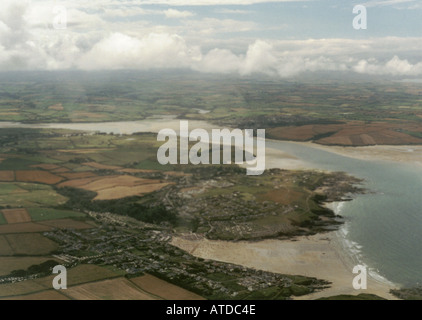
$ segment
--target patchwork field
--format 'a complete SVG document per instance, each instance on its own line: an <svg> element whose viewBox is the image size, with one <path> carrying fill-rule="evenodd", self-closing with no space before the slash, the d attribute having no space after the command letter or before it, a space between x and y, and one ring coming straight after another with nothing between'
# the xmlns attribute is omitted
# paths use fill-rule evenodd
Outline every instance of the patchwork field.
<svg viewBox="0 0 422 320"><path fill-rule="evenodd" d="M69 172L69 169L67 168L62 167L60 168L56 168L58 169L51 170L51 172L57 174Z"/></svg>
<svg viewBox="0 0 422 320"><path fill-rule="evenodd" d="M116 186L112 188L102 189L97 191L97 195L93 200L111 200L124 198L134 196L140 196L156 191L160 190L169 185L174 183L158 183L156 184L149 184L137 186L129 187L131 186Z"/></svg>
<svg viewBox="0 0 422 320"><path fill-rule="evenodd" d="M143 185L162 183L159 180L145 179L135 177L127 175L122 175L120 176L111 176L103 177L99 179L82 186L85 190L96 191L100 190L113 188L119 186L133 187Z"/></svg>
<svg viewBox="0 0 422 320"><path fill-rule="evenodd" d="M422 127L417 124L408 123L396 124L398 123L375 122L370 123L360 122L349 122L344 124L338 125L329 124L321 125L290 126L271 128L267 130L268 137L275 139L301 141L313 141L321 144L330 145L355 146L380 145L395 145L422 144Z"/></svg>
<svg viewBox="0 0 422 320"><path fill-rule="evenodd" d="M95 177L97 176L95 173L91 172L70 172L66 173L61 173L60 176L64 177L69 180L87 178Z"/></svg>
<svg viewBox="0 0 422 320"><path fill-rule="evenodd" d="M102 177L91 177L89 178L84 178L71 180L63 182L57 185L57 186L61 188L62 187L83 188L82 187L89 184L90 183L100 179L105 179Z"/></svg>
<svg viewBox="0 0 422 320"><path fill-rule="evenodd" d="M66 292L66 295L70 296L75 299L82 300L156 300L154 297L137 289L131 282L124 278L117 278L119 279L105 280L103 281L85 284L69 288Z"/></svg>
<svg viewBox="0 0 422 320"><path fill-rule="evenodd" d="M58 248L58 246L56 243L37 233L31 233L29 234L12 234L4 235L0 236L3 237L9 245L12 250L14 255L46 255Z"/></svg>
<svg viewBox="0 0 422 320"><path fill-rule="evenodd" d="M59 183L59 182L63 180L63 178L46 171L16 171L15 173L17 182L18 181L25 182L36 182L50 185Z"/></svg>
<svg viewBox="0 0 422 320"><path fill-rule="evenodd" d="M33 265L38 265L49 260L52 260L51 257L0 257L0 276L7 275L11 273L12 271L20 269L25 270L29 267Z"/></svg>
<svg viewBox="0 0 422 320"><path fill-rule="evenodd" d="M102 148L97 149L93 148L94 149L90 149L86 148L88 149L68 149L70 150L64 149L59 150L57 151L65 153L80 154L95 154L102 151L106 151L110 149L100 149Z"/></svg>
<svg viewBox="0 0 422 320"><path fill-rule="evenodd" d="M165 281L155 277L151 275L144 275L144 276L133 278L129 280L139 287L147 292L160 297L166 300L205 300L201 296L169 283Z"/></svg>
<svg viewBox="0 0 422 320"><path fill-rule="evenodd" d="M44 291L37 293L25 295L14 297L0 299L1 300L25 300L29 301L34 300L46 300L50 301L65 300L71 300L63 294L56 290L46 290L48 291Z"/></svg>
<svg viewBox="0 0 422 320"><path fill-rule="evenodd" d="M0 298L23 300L31 299L36 300L53 299L62 299L56 293L61 293L52 289L52 282L55 276L55 274L47 277L10 284L0 284ZM93 265L80 265L70 269L68 269L68 286L75 286L86 283L99 281L112 278L121 277L122 273L105 268ZM44 258L25 257L20 259L28 259L26 262L32 261L29 259L40 259L39 261ZM17 265L23 265L23 262L17 262ZM18 259L16 258L1 258L0 259ZM7 267L13 268L12 264ZM8 260L12 263L14 260ZM66 295L67 291L62 293Z"/></svg>
<svg viewBox="0 0 422 320"><path fill-rule="evenodd" d="M279 189L271 190L265 193L259 194L256 195L256 198L261 201L270 201L281 204L286 205L296 202L298 202L302 197L307 196L303 194L303 193L295 191L289 188L281 188L283 189Z"/></svg>
<svg viewBox="0 0 422 320"><path fill-rule="evenodd" d="M127 168L125 169L121 169L117 170L120 172L127 173L154 173L158 172L158 170L154 170L140 169Z"/></svg>
<svg viewBox="0 0 422 320"><path fill-rule="evenodd" d="M164 183L160 180L139 178L128 175L120 175L116 176L96 177L71 180L59 184L58 187L69 187L78 188L90 191L96 192L97 196L93 200L107 200L118 199L138 195L138 196L159 190L173 183Z"/></svg>
<svg viewBox="0 0 422 320"><path fill-rule="evenodd" d="M14 171L0 171L0 181L10 182L15 180L15 175Z"/></svg>
<svg viewBox="0 0 422 320"><path fill-rule="evenodd" d="M95 282L107 279L116 278L120 277L125 273L121 271L115 271L108 268L94 265L81 264L73 268L67 269L68 282L68 286L74 286L91 282ZM53 275L35 280L34 281L45 288L52 289L52 282L55 276Z"/></svg>
<svg viewBox="0 0 422 320"><path fill-rule="evenodd" d="M28 280L28 281L6 284L1 284L0 287L0 298L18 296L45 291L47 288L33 280ZM50 289L51 287L52 286L50 282Z"/></svg>
<svg viewBox="0 0 422 320"><path fill-rule="evenodd" d="M54 189L47 185L27 183L16 183L0 183L0 206L7 207L24 207L28 208L33 207L53 207L65 203L67 199L57 193Z"/></svg>
<svg viewBox="0 0 422 320"><path fill-rule="evenodd" d="M87 163L83 163L83 165L91 167L97 169L111 170L115 170L122 169L122 168L118 166L106 165L95 162L91 162Z"/></svg>
<svg viewBox="0 0 422 320"><path fill-rule="evenodd" d="M37 168L38 168L46 170L53 170L61 168L60 166L53 164L35 164L37 165L33 165L30 167Z"/></svg>
<svg viewBox="0 0 422 320"><path fill-rule="evenodd" d="M63 111L64 109L63 105L61 104L63 103L59 103L54 105L53 105L49 107L48 108L48 109L58 111Z"/></svg>
<svg viewBox="0 0 422 320"><path fill-rule="evenodd" d="M36 221L55 220L69 218L77 218L83 217L87 216L83 213L67 210L62 210L47 208L30 208L26 210L28 210L30 217L32 221Z"/></svg>
<svg viewBox="0 0 422 320"><path fill-rule="evenodd" d="M27 222L29 223L10 224L4 225L0 225L0 235L3 234L32 233L43 232L48 231L52 229L52 227L45 225L37 224L39 223Z"/></svg>
<svg viewBox="0 0 422 320"><path fill-rule="evenodd" d="M5 218L9 224L19 223L30 222L31 218L26 209L5 209L0 211L2 212Z"/></svg>
<svg viewBox="0 0 422 320"><path fill-rule="evenodd" d="M13 250L10 245L6 237L0 235L0 256L10 256L14 254Z"/></svg>
<svg viewBox="0 0 422 320"><path fill-rule="evenodd" d="M7 224L7 222L2 213L0 211L0 225Z"/></svg>

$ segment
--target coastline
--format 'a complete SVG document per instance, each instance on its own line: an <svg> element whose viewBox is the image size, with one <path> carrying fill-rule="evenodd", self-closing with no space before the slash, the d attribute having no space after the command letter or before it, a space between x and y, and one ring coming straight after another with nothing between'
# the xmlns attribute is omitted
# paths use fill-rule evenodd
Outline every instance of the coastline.
<svg viewBox="0 0 422 320"><path fill-rule="evenodd" d="M234 242L209 240L190 235L173 238L171 244L201 258L221 261L277 273L308 276L329 281L332 283L330 288L294 299L312 299L340 295L357 295L362 293L373 294L391 300L398 300L389 291L398 287L372 270L368 269L367 290L355 290L352 285L353 278L357 275L352 273L354 265L365 265L359 258L359 249L358 245L345 238L347 225L342 225L338 230L306 237L297 237L291 240L264 240L256 242ZM376 154L390 148L394 150L397 146L361 147L359 149L322 146L313 143L291 142L316 148L348 157L371 161L390 161L397 162L396 156L402 156L401 162L411 162L399 151L408 147L404 146L396 151L383 157ZM281 168L287 170L316 170L309 167L305 161L290 154L267 146L266 151L266 168ZM328 203L325 205L339 215L341 206L344 202ZM422 145L419 150L422 154ZM365 152L361 151L364 147Z"/></svg>
<svg viewBox="0 0 422 320"><path fill-rule="evenodd" d="M422 166L422 145L381 145L357 147L352 147L330 146L322 145L311 142L291 142L308 146L330 152L340 155L352 158L368 161L386 161L419 165L417 166Z"/></svg>
<svg viewBox="0 0 422 320"><path fill-rule="evenodd" d="M355 276L352 272L353 263L347 253L342 250L336 231L307 237L300 237L290 240L265 240L257 242L234 242L210 240L189 235L172 238L171 244L197 257L231 263L253 268L282 274L306 276L326 280L331 282L330 288L307 295L298 297L294 299L315 299L343 294L352 295L363 293L371 293L387 299L397 299L388 292L395 287L368 276L368 289L358 291L353 289L352 282Z"/></svg>

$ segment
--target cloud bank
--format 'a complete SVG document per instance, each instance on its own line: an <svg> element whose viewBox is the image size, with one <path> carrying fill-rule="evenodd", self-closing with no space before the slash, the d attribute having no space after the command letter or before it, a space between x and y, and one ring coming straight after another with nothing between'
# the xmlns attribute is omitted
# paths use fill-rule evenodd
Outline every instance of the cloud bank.
<svg viewBox="0 0 422 320"><path fill-rule="evenodd" d="M51 6L46 2L22 2L6 1L4 8L0 13L0 71L19 70L64 70L68 69L91 70L104 70L133 69L138 70L183 68L208 73L249 75L258 74L265 74L278 77L289 77L305 72L328 71L346 71L363 74L394 76L422 76L422 62L420 58L420 48L422 48L422 38L409 38L387 37L360 40L344 39L320 39L296 40L252 39L242 40L235 47L229 38L210 48L207 40L214 35L228 32L234 29L247 32L256 28L254 22L212 18L204 18L200 21L191 11L175 9L154 10L137 7L133 10L119 6L108 6L95 13L84 11L77 6L67 8L67 30L55 30L51 23L53 16ZM178 27L171 28L164 25L152 25L142 20L126 21L129 11L134 15L159 15L169 20L182 19ZM114 16L113 22L107 20Z"/></svg>

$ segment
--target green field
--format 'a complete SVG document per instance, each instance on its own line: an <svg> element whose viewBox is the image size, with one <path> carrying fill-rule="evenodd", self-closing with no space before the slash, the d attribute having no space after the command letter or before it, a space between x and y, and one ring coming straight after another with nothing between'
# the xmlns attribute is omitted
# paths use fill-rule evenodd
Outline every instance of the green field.
<svg viewBox="0 0 422 320"><path fill-rule="evenodd" d="M31 217L32 221L38 221L51 220L69 218L78 218L87 216L83 213L65 210L60 210L48 208L31 208L27 209Z"/></svg>
<svg viewBox="0 0 422 320"><path fill-rule="evenodd" d="M0 225L5 224L7 224L7 222L4 217L2 213L0 213Z"/></svg>
<svg viewBox="0 0 422 320"><path fill-rule="evenodd" d="M29 160L22 158L9 158L7 159L6 159L0 163L0 170L30 170L32 165L40 163L34 159L35 160Z"/></svg>
<svg viewBox="0 0 422 320"><path fill-rule="evenodd" d="M40 184L24 183L0 183L0 206L6 207L7 206L15 208L24 207L54 207L64 203L67 199L54 191L52 187Z"/></svg>

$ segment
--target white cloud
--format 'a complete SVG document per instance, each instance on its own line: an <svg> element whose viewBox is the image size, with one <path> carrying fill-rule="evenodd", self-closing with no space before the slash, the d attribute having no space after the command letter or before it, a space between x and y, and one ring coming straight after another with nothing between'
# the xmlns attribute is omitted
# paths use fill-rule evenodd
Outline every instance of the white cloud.
<svg viewBox="0 0 422 320"><path fill-rule="evenodd" d="M372 62L365 60L361 60L352 68L356 72L365 74L384 75L402 76L404 75L411 76L422 75L422 62L414 64L409 63L405 58L403 60L396 56L395 55L392 59L385 63L380 63L376 60Z"/></svg>
<svg viewBox="0 0 422 320"><path fill-rule="evenodd" d="M106 69L143 69L166 68L189 68L199 53L199 49L195 47L188 47L183 38L176 35L164 34L152 34L140 39L132 37L119 33L114 33L95 44L92 49L81 57L77 65L80 68L85 70Z"/></svg>
<svg viewBox="0 0 422 320"><path fill-rule="evenodd" d="M188 30L191 30L197 34L204 35L210 35L220 33L243 32L254 30L257 28L257 24L252 21L243 21L230 19L205 18L200 20L189 20L184 22L184 23Z"/></svg>
<svg viewBox="0 0 422 320"><path fill-rule="evenodd" d="M193 16L195 14L189 11L181 11L174 9L168 9L163 12L164 14L167 18L185 18Z"/></svg>
<svg viewBox="0 0 422 320"><path fill-rule="evenodd" d="M174 6L210 6L231 5L249 5L263 3L270 3L293 2L299 2L316 1L314 0L143 0L138 2L142 4L162 4Z"/></svg>
<svg viewBox="0 0 422 320"><path fill-rule="evenodd" d="M274 54L274 51L272 45L264 41L258 40L253 44L249 46L247 53L241 68L239 71L242 74L248 75L254 73L259 73L274 74L274 71L277 66L277 59Z"/></svg>
<svg viewBox="0 0 422 320"><path fill-rule="evenodd" d="M412 3L416 1L414 0L373 0L363 4L364 5L368 7L385 6L389 6L402 4L407 3Z"/></svg>
<svg viewBox="0 0 422 320"><path fill-rule="evenodd" d="M256 31L259 27L255 22L230 19L205 18L185 19L192 16L191 12L172 9L162 10L139 8L133 11L131 9L136 0L125 6L117 6L119 1L109 0L104 7L98 8L97 0L86 2L86 6L80 6L81 1L68 2L68 29L58 31L51 28L53 2L41 0L29 3L6 0L0 13L0 71L9 70L53 70L74 68L86 70L123 69L183 68L212 73L249 75L259 73L282 77L288 77L303 72L328 71L347 71L368 74L403 76L422 75L422 60L420 52L422 45L422 38L410 38L388 37L368 39L319 39L297 40L275 40L248 38L250 31ZM124 19L130 17L129 12L135 15L159 15L165 21L164 15L182 20L176 26L152 24L142 19ZM240 33L235 37L227 36L234 32ZM112 17L120 17L113 21Z"/></svg>
<svg viewBox="0 0 422 320"><path fill-rule="evenodd" d="M224 9L219 9L215 10L216 13L223 14L228 14L241 15L248 14L252 13L252 11L246 10L235 9L231 9L223 8Z"/></svg>
<svg viewBox="0 0 422 320"><path fill-rule="evenodd" d="M213 49L204 56L200 56L198 60L193 64L192 68L197 71L205 72L210 73L218 73L222 74L235 73L239 72L242 64L242 57L234 54L229 50L225 49Z"/></svg>

